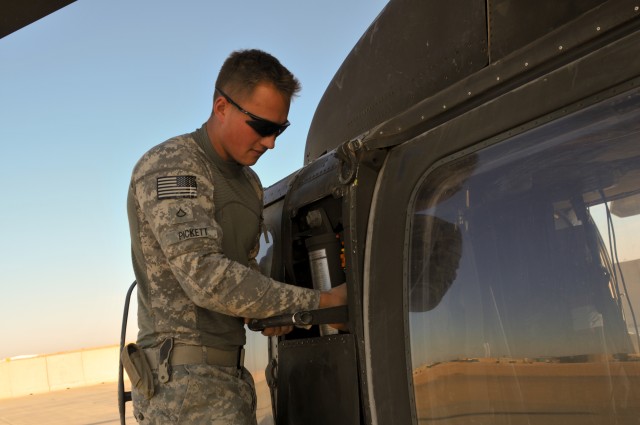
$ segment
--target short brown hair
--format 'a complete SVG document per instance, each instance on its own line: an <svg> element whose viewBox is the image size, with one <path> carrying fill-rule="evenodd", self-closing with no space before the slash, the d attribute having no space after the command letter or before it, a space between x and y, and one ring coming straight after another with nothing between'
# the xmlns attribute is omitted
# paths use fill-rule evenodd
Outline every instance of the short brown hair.
<svg viewBox="0 0 640 425"><path fill-rule="evenodd" d="M284 95L289 101L299 93L301 86L296 77L273 56L263 51L256 49L248 50L240 50L232 52L222 65L216 81L216 86L230 95L246 95L252 93L256 86L261 83L272 83L278 91ZM214 94L214 99L219 95Z"/></svg>

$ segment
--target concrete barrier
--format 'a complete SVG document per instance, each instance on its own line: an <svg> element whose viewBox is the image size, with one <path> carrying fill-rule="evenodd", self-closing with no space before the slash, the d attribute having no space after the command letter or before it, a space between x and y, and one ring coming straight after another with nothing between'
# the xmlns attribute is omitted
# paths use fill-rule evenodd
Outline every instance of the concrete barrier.
<svg viewBox="0 0 640 425"><path fill-rule="evenodd" d="M111 346L23 358L6 359L0 362L0 399L41 393L117 381L118 371L119 345Z"/></svg>
<svg viewBox="0 0 640 425"><path fill-rule="evenodd" d="M11 388L9 384L10 380L9 370L8 367L5 367L4 361L0 361L0 399L11 397Z"/></svg>
<svg viewBox="0 0 640 425"><path fill-rule="evenodd" d="M45 392L49 391L49 386L47 372L46 358L42 357L34 357L36 358L22 359L8 362L4 364L8 369L8 381L9 387L8 389L10 396L26 395Z"/></svg>
<svg viewBox="0 0 640 425"><path fill-rule="evenodd" d="M84 383L84 373L82 365L83 352L70 352L46 356L44 358L46 361L48 382L50 391L62 390L63 389L81 387Z"/></svg>
<svg viewBox="0 0 640 425"><path fill-rule="evenodd" d="M110 347L106 347L100 350L88 350L83 353L83 366L85 385L92 385L107 382L117 381L119 354L119 346L114 346ZM127 378L125 371L125 379Z"/></svg>

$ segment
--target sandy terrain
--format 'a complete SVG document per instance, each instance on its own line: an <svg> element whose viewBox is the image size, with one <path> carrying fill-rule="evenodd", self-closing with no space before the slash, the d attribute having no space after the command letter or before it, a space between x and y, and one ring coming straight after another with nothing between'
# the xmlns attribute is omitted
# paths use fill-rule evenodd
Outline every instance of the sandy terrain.
<svg viewBox="0 0 640 425"><path fill-rule="evenodd" d="M494 358L474 361L442 363L415 371L416 401L419 423L474 424L613 424L640 425L640 361L617 362L557 363L512 361L498 361Z"/></svg>

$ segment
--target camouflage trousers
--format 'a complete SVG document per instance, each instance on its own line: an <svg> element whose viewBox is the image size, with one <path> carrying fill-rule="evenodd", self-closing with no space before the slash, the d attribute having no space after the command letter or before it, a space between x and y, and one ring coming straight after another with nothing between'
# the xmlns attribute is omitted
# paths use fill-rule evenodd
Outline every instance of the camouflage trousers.
<svg viewBox="0 0 640 425"><path fill-rule="evenodd" d="M141 425L176 425L180 424L235 425L256 425L256 394L254 382L250 373L244 367L240 376L236 367L222 367L203 364L174 366L169 383L158 383L156 371L154 375L155 395L149 400L133 388L132 393L134 416Z"/></svg>

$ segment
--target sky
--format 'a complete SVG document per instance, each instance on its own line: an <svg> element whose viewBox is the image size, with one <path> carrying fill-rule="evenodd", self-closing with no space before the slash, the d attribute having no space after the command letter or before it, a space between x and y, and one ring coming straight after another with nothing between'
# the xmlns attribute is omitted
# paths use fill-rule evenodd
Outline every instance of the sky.
<svg viewBox="0 0 640 425"><path fill-rule="evenodd" d="M126 212L126 194L133 165L146 150L170 137L195 130L210 116L214 81L221 64L232 50L257 47L274 55L300 79L303 90L293 102L289 116L292 126L278 138L276 148L263 156L255 168L266 188L303 166L304 143L316 107L329 82L357 41L386 4L387 0L246 0L242 2L145 0L80 0L0 40L0 173L3 194L0 211L0 358L82 349L119 343L125 293L134 279L130 261L130 243ZM127 339L135 339L135 306L133 302Z"/></svg>

